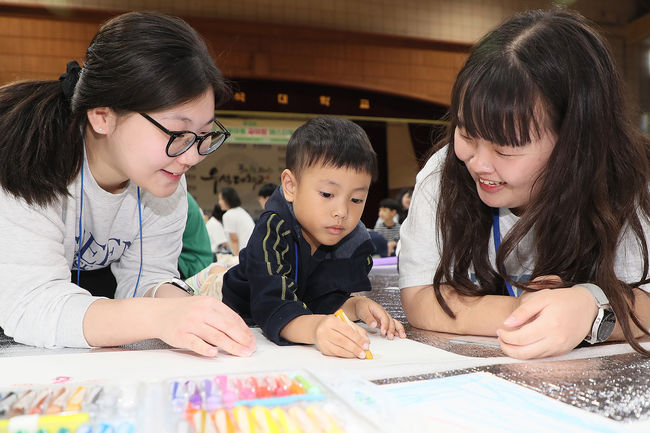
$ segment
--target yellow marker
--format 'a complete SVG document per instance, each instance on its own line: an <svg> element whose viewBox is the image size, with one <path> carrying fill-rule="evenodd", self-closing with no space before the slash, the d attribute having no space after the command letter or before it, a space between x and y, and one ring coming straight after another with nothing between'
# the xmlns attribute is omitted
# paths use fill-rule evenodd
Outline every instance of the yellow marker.
<svg viewBox="0 0 650 433"><path fill-rule="evenodd" d="M354 323L348 318L342 309L338 309L334 314L334 315L354 329L355 327ZM373 355L369 349L367 349L366 351L365 349L366 359L373 359Z"/></svg>

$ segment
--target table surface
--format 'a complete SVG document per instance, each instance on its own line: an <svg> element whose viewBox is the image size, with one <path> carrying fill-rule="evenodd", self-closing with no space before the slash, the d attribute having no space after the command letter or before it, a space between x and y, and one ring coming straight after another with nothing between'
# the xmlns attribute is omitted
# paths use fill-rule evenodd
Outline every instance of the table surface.
<svg viewBox="0 0 650 433"><path fill-rule="evenodd" d="M647 420L650 416L650 367L650 359L633 352L622 354L570 360L552 361L539 360L512 364L499 364L403 377L392 377L372 381L379 385L444 377L475 372L488 372L514 383L518 384L573 406L619 421ZM370 273L373 291L359 293L382 304L391 315L405 324L407 338L464 356L488 358L505 356L500 349L484 344L470 344L458 342L457 336L418 329L408 325L400 300L396 273ZM49 353L47 349L29 347L15 342L0 332L0 357L38 355ZM125 350L144 350L169 348L166 344L158 340L149 340L121 347ZM89 351L90 349L72 349L58 349L57 353L75 353Z"/></svg>

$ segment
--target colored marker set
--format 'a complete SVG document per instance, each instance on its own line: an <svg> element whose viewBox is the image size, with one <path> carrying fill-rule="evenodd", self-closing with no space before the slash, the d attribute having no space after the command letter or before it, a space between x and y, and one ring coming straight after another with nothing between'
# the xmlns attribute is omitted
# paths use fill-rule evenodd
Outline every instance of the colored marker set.
<svg viewBox="0 0 650 433"><path fill-rule="evenodd" d="M218 375L210 378L177 379L169 382L168 402L174 415L171 423L177 425L173 431L180 433L338 433L357 431L357 427L348 431L349 417L355 414L345 414L345 418L340 418L347 408L330 392L305 372L297 374L276 373L235 376Z"/></svg>
<svg viewBox="0 0 650 433"><path fill-rule="evenodd" d="M134 433L135 418L139 391L137 385L129 384L122 386L107 386L94 384L71 384L46 387L0 390L0 433Z"/></svg>

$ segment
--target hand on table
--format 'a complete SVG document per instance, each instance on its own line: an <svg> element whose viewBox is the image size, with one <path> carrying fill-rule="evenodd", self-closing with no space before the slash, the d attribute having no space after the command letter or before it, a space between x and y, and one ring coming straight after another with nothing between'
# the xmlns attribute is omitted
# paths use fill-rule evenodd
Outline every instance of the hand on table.
<svg viewBox="0 0 650 433"><path fill-rule="evenodd" d="M211 296L195 296L193 297L165 298L157 300L161 306L156 319L159 331L159 338L172 346L191 350L201 355L213 357L217 355L219 349L237 356L250 356L256 348L256 341L251 331L240 316L220 301Z"/></svg>
<svg viewBox="0 0 650 433"><path fill-rule="evenodd" d="M593 296L585 288L578 286L567 288L545 289L537 291L525 292L520 298L520 304L504 322L504 328L497 331L497 335L502 349L508 356L521 359L539 358L563 354L575 348L587 335L597 313L597 309Z"/></svg>
<svg viewBox="0 0 650 433"><path fill-rule="evenodd" d="M346 301L342 307L351 320L360 320L367 324L370 328L378 328L381 334L391 340L396 336L403 338L407 337L402 323L393 318L383 307L371 299L361 296L353 296Z"/></svg>

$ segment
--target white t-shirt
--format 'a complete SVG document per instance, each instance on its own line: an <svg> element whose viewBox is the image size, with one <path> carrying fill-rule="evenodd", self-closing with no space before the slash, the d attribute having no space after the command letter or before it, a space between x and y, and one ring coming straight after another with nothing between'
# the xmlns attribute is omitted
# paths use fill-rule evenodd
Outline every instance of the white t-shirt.
<svg viewBox="0 0 650 433"><path fill-rule="evenodd" d="M211 247L212 252L216 254L218 246L229 241L225 233L222 223L214 217L210 217L206 223L206 227L210 239Z"/></svg>
<svg viewBox="0 0 650 433"><path fill-rule="evenodd" d="M223 227L225 232L228 237L229 248L232 250L232 246L230 243L229 233L233 233L237 235L240 252L246 246L255 226L255 224L252 218L247 212L246 210L241 207L235 207L225 212L223 216Z"/></svg>
<svg viewBox="0 0 650 433"><path fill-rule="evenodd" d="M440 260L442 247L436 227L436 214L440 191L441 170L448 150L448 145L434 154L418 174L408 217L402 225L400 230L399 281L400 288L428 285L432 284L434 275ZM615 273L620 280L628 282L640 281L643 267L641 250L631 232L626 230L618 246L614 267ZM513 281L529 281L534 265L534 252L532 246L533 233L529 232L515 250L506 260L505 267ZM505 237L519 218L506 208L501 208L499 216L501 239ZM488 247L490 263L496 269L495 258L494 237L491 233ZM646 241L650 243L650 221L642 221ZM650 293L650 283L639 287ZM476 282L470 266L470 278ZM514 286L513 290L518 291Z"/></svg>
<svg viewBox="0 0 650 433"><path fill-rule="evenodd" d="M83 212L83 240L78 243L81 184L80 175L68 188L69 195L46 207L31 206L0 189L0 231L2 238L0 245L0 327L17 342L44 347L89 347L83 333L82 322L88 306L98 298L71 282L71 270L76 270L78 245L81 245L81 270L93 270L110 266L117 282L115 298L127 298L133 295L140 265L140 234L136 185L132 183L121 193L112 194L102 189L95 181L86 161L84 165ZM186 182L183 177L177 189L170 197L158 198L141 189L143 253L142 271L136 295L141 296L149 289L161 281L178 276L177 262L182 246L182 237L187 216Z"/></svg>

